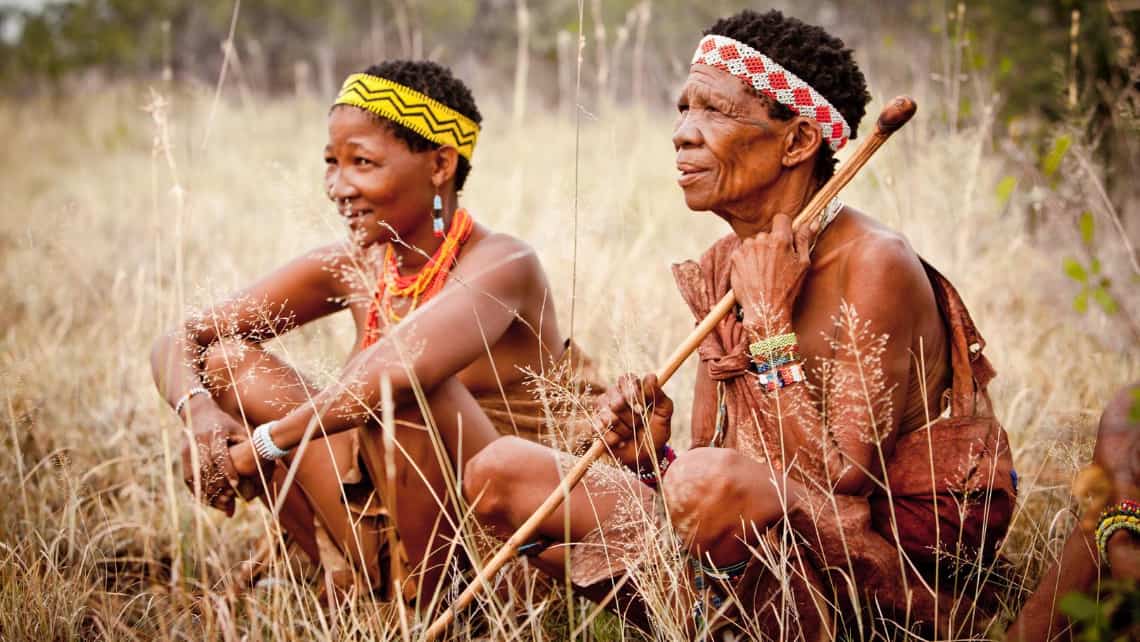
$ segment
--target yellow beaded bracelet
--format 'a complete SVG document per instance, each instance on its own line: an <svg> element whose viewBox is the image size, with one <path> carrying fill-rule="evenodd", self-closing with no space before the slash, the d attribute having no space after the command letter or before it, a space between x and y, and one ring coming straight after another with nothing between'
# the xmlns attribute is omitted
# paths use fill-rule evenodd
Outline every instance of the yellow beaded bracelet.
<svg viewBox="0 0 1140 642"><path fill-rule="evenodd" d="M787 333L765 338L749 345L749 354L754 357L767 357L779 351L791 349L798 347L798 339L796 333Z"/></svg>
<svg viewBox="0 0 1140 642"><path fill-rule="evenodd" d="M1095 531L1095 539L1101 559L1107 564L1108 560L1107 544L1115 532L1122 529L1127 530L1135 536L1140 536L1140 504L1131 500L1124 500L1107 508L1102 513Z"/></svg>

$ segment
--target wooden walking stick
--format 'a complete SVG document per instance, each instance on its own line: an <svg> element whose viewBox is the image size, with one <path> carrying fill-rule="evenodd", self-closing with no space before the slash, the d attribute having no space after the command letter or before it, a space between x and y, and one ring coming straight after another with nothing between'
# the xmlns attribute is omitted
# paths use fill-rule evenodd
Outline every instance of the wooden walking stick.
<svg viewBox="0 0 1140 642"><path fill-rule="evenodd" d="M595 461L606 451L607 445L602 437L598 437L587 452L560 482L559 486L517 530L487 563L474 581L458 596L449 609L440 614L426 632L426 639L433 639L444 631L454 618L456 613L466 607L500 569L516 554L519 547L530 540L542 521L553 514ZM793 229L812 220L823 212L827 205L866 163L884 142L913 116L916 110L916 102L908 97L900 96L895 98L883 109L870 136L860 144L852 156L814 196L793 221ZM659 383L662 387L717 324L734 308L736 301L733 291L729 290L673 352L656 374Z"/></svg>

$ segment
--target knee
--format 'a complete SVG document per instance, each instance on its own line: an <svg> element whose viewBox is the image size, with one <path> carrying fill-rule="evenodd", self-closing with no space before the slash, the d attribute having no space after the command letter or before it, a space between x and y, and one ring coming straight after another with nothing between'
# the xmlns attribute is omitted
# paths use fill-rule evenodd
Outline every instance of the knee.
<svg viewBox="0 0 1140 642"><path fill-rule="evenodd" d="M204 350L202 357L202 379L219 405L228 412L233 413L239 412L237 400L237 383L248 375L263 353L259 346L238 339L229 338L216 341Z"/></svg>
<svg viewBox="0 0 1140 642"><path fill-rule="evenodd" d="M236 379L238 374L249 366L261 352L259 346L235 338L227 338L216 341L206 348L202 355L203 371L209 381L223 381L229 383Z"/></svg>
<svg viewBox="0 0 1140 642"><path fill-rule="evenodd" d="M203 378L207 385L216 396L234 388L260 361L264 353L259 345L233 338L225 338L217 341L207 347L202 356L203 370Z"/></svg>
<svg viewBox="0 0 1140 642"><path fill-rule="evenodd" d="M511 489L516 482L517 463L524 454L521 449L527 443L518 437L503 436L490 443L468 461L463 471L462 488L465 499L471 504L475 515L481 522L492 523L505 521L511 501Z"/></svg>
<svg viewBox="0 0 1140 642"><path fill-rule="evenodd" d="M746 483L733 473L738 454L728 449L714 448L698 448L680 455L670 467L664 478L662 491L675 529L690 548L703 550L712 546L738 526L748 494Z"/></svg>

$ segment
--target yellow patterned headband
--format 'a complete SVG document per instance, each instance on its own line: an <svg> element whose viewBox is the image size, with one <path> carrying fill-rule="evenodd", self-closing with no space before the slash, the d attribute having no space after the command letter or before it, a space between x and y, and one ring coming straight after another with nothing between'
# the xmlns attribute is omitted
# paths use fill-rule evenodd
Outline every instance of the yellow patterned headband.
<svg viewBox="0 0 1140 642"><path fill-rule="evenodd" d="M478 124L451 108L417 91L386 79L362 73L355 73L346 78L335 104L348 104L368 110L411 129L426 139L440 145L455 147L459 154L470 161L479 132Z"/></svg>

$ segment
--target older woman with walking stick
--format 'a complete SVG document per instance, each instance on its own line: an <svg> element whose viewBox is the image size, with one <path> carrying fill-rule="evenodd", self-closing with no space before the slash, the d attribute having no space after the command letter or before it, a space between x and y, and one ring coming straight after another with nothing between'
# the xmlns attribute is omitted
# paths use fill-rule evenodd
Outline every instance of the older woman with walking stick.
<svg viewBox="0 0 1140 642"><path fill-rule="evenodd" d="M659 524L670 523L688 556L689 591L676 592L694 633L765 629L807 639L834 638L855 627L861 612L950 635L952 629L975 628L985 603L960 608L985 592L977 571L989 569L1012 512L1015 480L1005 433L991 413L985 386L995 373L982 353L984 343L951 283L920 259L902 236L836 200L827 204L819 218L793 229L792 218L821 194L835 171L835 154L855 133L868 99L864 78L844 44L821 29L775 12L743 12L713 24L700 42L678 101L679 118L673 134L679 185L691 210L712 212L732 229L699 259L673 268L683 298L697 318L705 317L731 288L739 305L702 341L692 413L692 448L678 456L667 446L674 406L654 375L622 377L609 391L596 420L617 461L629 468L593 466L559 509L538 523L534 539L520 548L535 564L597 595L607 595L619 579L639 566ZM554 489L573 458L538 445L505 436L487 447L467 465L463 490L480 518L504 536L524 522ZM667 516L658 518L659 495Z"/></svg>

